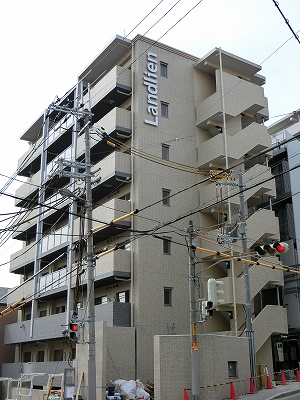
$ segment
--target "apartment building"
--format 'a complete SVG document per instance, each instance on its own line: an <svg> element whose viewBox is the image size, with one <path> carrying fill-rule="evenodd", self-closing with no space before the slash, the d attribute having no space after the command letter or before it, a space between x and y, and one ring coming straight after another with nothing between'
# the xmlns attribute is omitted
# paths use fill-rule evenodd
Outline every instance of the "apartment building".
<svg viewBox="0 0 300 400"><path fill-rule="evenodd" d="M16 313L8 313L5 318L0 318L0 371L1 371L3 363L9 363L14 362L14 349L10 346L4 345L4 339L5 325L14 323L17 321L17 317ZM6 296L9 290L8 288L4 287L0 287L0 313L7 309L7 300Z"/></svg>
<svg viewBox="0 0 300 400"><path fill-rule="evenodd" d="M300 188L299 184L298 171L300 148L299 140L300 126L299 118L300 112L296 110L268 127L268 131L272 138L273 145L277 146L274 150L270 165L276 181L276 198L273 205L273 209L279 220L279 227L281 240L287 242L290 247L290 251L282 256L282 260L284 265L293 269L299 270L299 250L298 239L300 234L298 222L298 213L300 197L299 192ZM275 342L275 358L277 369L291 369L298 368L298 362L300 354L299 343L299 334L300 330L299 317L299 279L297 274L286 272L284 275L284 289L283 293L284 305L286 307L288 320L288 335L278 335Z"/></svg>
<svg viewBox="0 0 300 400"><path fill-rule="evenodd" d="M47 108L20 137L30 143L30 149L18 161L18 174L28 179L16 192L16 206L26 210L13 237L23 242L23 249L11 255L10 272L23 276L24 284L7 298L10 305L24 298L17 323L6 326L5 343L16 347L15 364L4 364L4 375L17 378L21 372L60 372L75 367L77 384L81 372L87 373L87 329L88 285L85 244L90 236L84 224L85 168L86 153L85 130L90 128L90 155L92 166L92 218L94 255L104 255L95 258L94 290L97 354L97 385L102 388L112 380L119 378L154 381L156 393L168 382L173 398L182 397L182 388L190 385L188 343L183 357L177 363L181 340L190 334L189 274L186 230L192 219L196 246L229 255L223 259L216 253L195 251L196 269L195 280L197 299L207 299L206 282L210 276L223 281L224 301L207 322L202 321L200 301L198 312L199 349L217 331L224 357L220 359L208 355L200 360L201 369L200 384L206 385L214 372L214 379L223 382L231 378L249 377L244 310L245 296L243 264L235 258L243 252L239 235L240 205L238 171L242 171L249 255L255 257L254 246L279 239L278 219L268 204L277 195L268 165L271 138L263 122L268 119L268 104L263 89L264 77L259 74L260 66L218 48L200 58L138 35L132 40L116 36L80 74L74 87ZM283 272L253 265L249 270L256 362L267 366L272 373L272 336L287 333L287 316L281 300ZM79 342L70 344L63 336L74 314L79 315ZM223 388L214 388L214 394L204 398L220 398ZM185 369L183 374L169 372L176 364ZM37 385L46 385L46 376L37 378ZM134 211L134 215L121 219Z"/></svg>

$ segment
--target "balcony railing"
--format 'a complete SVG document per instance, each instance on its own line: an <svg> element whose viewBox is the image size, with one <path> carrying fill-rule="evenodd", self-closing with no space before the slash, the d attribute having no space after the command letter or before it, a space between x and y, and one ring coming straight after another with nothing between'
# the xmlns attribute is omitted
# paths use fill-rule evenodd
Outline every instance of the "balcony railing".
<svg viewBox="0 0 300 400"><path fill-rule="evenodd" d="M96 231L95 231L93 236L94 240L94 243L98 243L99 241L103 241L110 237L114 236L121 232L130 228L131 224L131 219L127 218L123 220L116 224L111 224L111 222L118 218L122 217L127 214L131 212L131 203L128 201L120 199L113 199L98 207L93 210L93 229L100 227L102 228ZM74 231L79 233L79 228L80 220L76 218L74 226Z"/></svg>
<svg viewBox="0 0 300 400"><path fill-rule="evenodd" d="M42 151L42 144L43 138L40 138L35 144L30 146L30 148L18 161L18 174L22 176L25 176L30 177L30 175L35 174L40 168L40 159Z"/></svg>
<svg viewBox="0 0 300 400"><path fill-rule="evenodd" d="M95 275L95 279L99 281L104 280L111 277L115 277L127 279L131 278L131 271L130 266L131 255L130 251L119 249L102 257L97 259L96 262Z"/></svg>
<svg viewBox="0 0 300 400"><path fill-rule="evenodd" d="M91 88L90 95L91 96L85 95L82 103L87 104L90 98L90 102L93 114L93 123L97 122L115 107L118 107L128 99L131 94L131 72L129 69L118 66L113 67L104 77Z"/></svg>
<svg viewBox="0 0 300 400"><path fill-rule="evenodd" d="M92 171L100 170L97 174L94 179L95 182L92 187L93 193L93 200L96 201L104 198L114 191L117 187L118 189L131 182L131 159L130 154L116 152L109 155L104 159L95 165L92 169Z"/></svg>
<svg viewBox="0 0 300 400"><path fill-rule="evenodd" d="M100 127L104 127L105 130L110 137L117 140L122 143L126 141L131 135L132 130L131 127L131 112L127 110L117 107L115 107L99 121L97 123L93 128ZM99 137L94 135L97 140L91 140L91 159L93 162L97 162L106 157L110 153L114 152L114 148L108 145L105 140L101 140ZM85 150L85 135L81 135L78 139L77 146L77 158L83 157Z"/></svg>
<svg viewBox="0 0 300 400"><path fill-rule="evenodd" d="M29 375L33 373L43 373L46 375L35 376L34 381L35 386L47 386L48 382L49 375L53 375L53 370L57 374L64 373L66 368L70 368L68 361L54 361L50 362L41 362L19 363L2 363L2 376L7 377L14 379L19 379L21 373ZM60 378L56 377L54 385L60 386L61 382Z"/></svg>
<svg viewBox="0 0 300 400"><path fill-rule="evenodd" d="M43 253L55 248L68 241L69 233L69 225L67 225L59 229L44 237L43 238L41 242L41 253Z"/></svg>
<svg viewBox="0 0 300 400"><path fill-rule="evenodd" d="M59 288L64 287L67 285L67 270L68 269L64 268L59 270L43 276L39 278L39 294L41 294L47 291L48 291Z"/></svg>
<svg viewBox="0 0 300 400"><path fill-rule="evenodd" d="M13 344L55 339L63 339L63 333L62 333L66 326L66 312L34 319L33 330L33 334L30 338L30 329L31 321L29 320L7 325L5 326L4 344ZM110 302L110 303L98 305L95 306L95 321L106 321L108 326L130 326L131 314L131 303ZM86 309L80 309L79 314L79 320L86 318Z"/></svg>
<svg viewBox="0 0 300 400"><path fill-rule="evenodd" d="M15 205L21 207L23 206L31 200L36 203L37 199L37 195L39 188L41 184L41 170L37 172L16 190L16 198ZM46 165L46 181L52 178L54 173L58 172L58 167L57 162L59 158L67 159L71 159L75 156L73 147L71 145L62 152L50 162ZM46 193L46 197L53 193L51 189L49 184L49 189ZM58 184L56 180L56 187ZM70 178L64 178L65 180Z"/></svg>
<svg viewBox="0 0 300 400"><path fill-rule="evenodd" d="M56 140L57 138L66 133L66 132L74 123L76 119L74 116L69 114L67 117L62 119L49 130L46 140L46 145L48 146Z"/></svg>
<svg viewBox="0 0 300 400"><path fill-rule="evenodd" d="M32 271L33 269L33 265L35 257L36 247L34 242L24 247L20 250L10 255L10 272L13 273L18 273L23 274L24 270L28 270L28 265L31 264L32 266Z"/></svg>

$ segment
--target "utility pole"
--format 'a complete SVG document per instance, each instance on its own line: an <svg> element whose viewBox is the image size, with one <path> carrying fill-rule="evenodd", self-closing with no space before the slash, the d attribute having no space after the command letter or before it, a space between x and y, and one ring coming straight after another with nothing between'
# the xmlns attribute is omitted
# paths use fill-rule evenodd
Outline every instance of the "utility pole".
<svg viewBox="0 0 300 400"><path fill-rule="evenodd" d="M193 223L190 219L187 233L188 231L188 239L189 261L189 289L190 311L190 325L191 347L191 358L192 380L192 400L199 400L199 384L198 351L197 326L197 313L196 309L195 286L196 279L195 274L195 249L194 242Z"/></svg>
<svg viewBox="0 0 300 400"><path fill-rule="evenodd" d="M87 243L87 294L88 316L88 330L89 334L88 349L88 400L96 400L96 380L95 343L95 311L94 288L95 267L94 262L93 237L92 232L92 193L91 180L92 176L91 167L90 142L89 123L90 116L85 116L85 146L86 182L86 225L88 238Z"/></svg>
<svg viewBox="0 0 300 400"><path fill-rule="evenodd" d="M249 272L249 267L247 262L243 262L244 275L245 293L245 303L244 307L245 311L246 327L246 336L248 337L249 345L249 351L250 367L251 377L253 378L255 387L256 389L256 358L254 342L254 334L252 322L251 307L250 287ZM245 221L244 200L243 181L243 177L241 169L240 169L238 174L239 178L239 186L240 208L240 231L242 243L242 249L244 258L247 258L247 254L248 250L247 247L246 228Z"/></svg>
<svg viewBox="0 0 300 400"><path fill-rule="evenodd" d="M89 109L77 110L79 109L70 109L66 107L54 105L49 106L49 109L73 115L78 118L84 117L84 125L78 135L84 131L85 133L85 163L61 159L60 158L57 162L59 166L58 176L67 176L71 178L85 179L85 184L86 188L85 195L85 209L87 238L87 247L86 251L87 255L87 298L88 320L88 330L89 334L88 345L88 400L96 400L96 368L95 355L96 351L95 338L95 310L94 287L95 268L94 259L93 239L92 230L92 178L93 174L91 168L90 129L92 113L91 114L90 100L89 103ZM71 169L71 172L64 170L64 166L80 168L85 168L85 173L78 173ZM88 85L88 93L90 96L90 85Z"/></svg>

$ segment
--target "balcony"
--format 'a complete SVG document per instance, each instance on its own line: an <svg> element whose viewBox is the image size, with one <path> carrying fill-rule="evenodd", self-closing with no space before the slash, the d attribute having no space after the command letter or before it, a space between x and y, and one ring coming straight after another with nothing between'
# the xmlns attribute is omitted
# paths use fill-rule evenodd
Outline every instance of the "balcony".
<svg viewBox="0 0 300 400"><path fill-rule="evenodd" d="M74 149L70 146L67 148L48 163L45 170L45 181L47 181L45 192L45 199L49 198L53 193L53 190L66 185L70 179L69 177L58 177L57 173L58 171L58 167L57 162L60 158L65 159L73 159L74 155ZM35 174L16 190L16 198L15 205L18 207L29 207L38 202L39 187L41 184L41 170L40 170Z"/></svg>
<svg viewBox="0 0 300 400"><path fill-rule="evenodd" d="M59 270L58 270L46 275L40 277L39 280L39 294L43 294L46 292L52 291L56 289L66 288L67 284L67 268L63 268Z"/></svg>
<svg viewBox="0 0 300 400"><path fill-rule="evenodd" d="M66 368L70 368L68 361L54 361L50 362L41 362L19 363L2 363L2 376L7 377L14 379L19 379L21 374L27 374L29 375L33 373L43 373L46 375L39 376L35 376L33 381L34 385L39 386L47 386L48 382L48 376L53 374L53 370L57 374L64 373ZM60 386L61 381L57 376L54 382L54 386Z"/></svg>
<svg viewBox="0 0 300 400"><path fill-rule="evenodd" d="M258 315L253 321L254 338L255 346L255 350L258 351L268 338L273 334L288 334L288 325L287 318L286 309L280 306L271 305L267 305Z"/></svg>
<svg viewBox="0 0 300 400"><path fill-rule="evenodd" d="M4 344L14 344L55 339L62 339L63 337L62 331L66 325L66 312L34 319L33 332L32 338L30 335L30 329L31 321L29 320L7 325L5 326ZM130 327L131 303L110 302L110 303L98 305L95 306L95 321L106 321L108 326L123 326ZM79 315L79 319L84 319L86 316L86 310L81 308Z"/></svg>
<svg viewBox="0 0 300 400"><path fill-rule="evenodd" d="M27 179L27 181L18 188L15 193L16 198L15 202L15 206L18 207L24 207L29 204L29 206L36 204L40 182L41 180L41 170L37 171L34 175ZM31 205L30 203L31 201L32 203Z"/></svg>
<svg viewBox="0 0 300 400"><path fill-rule="evenodd" d="M37 172L40 168L41 159L42 147L42 143L43 139L41 138L35 143L37 144L32 145L28 151L18 160L18 175L28 177L28 178Z"/></svg>
<svg viewBox="0 0 300 400"><path fill-rule="evenodd" d="M97 122L113 109L115 107L119 107L131 94L132 89L131 86L131 72L129 69L121 67L117 65L112 69L97 83L92 87L90 93L92 113L94 114L93 119L93 123ZM83 101L84 104L88 103L88 97L86 94Z"/></svg>
<svg viewBox="0 0 300 400"><path fill-rule="evenodd" d="M63 253L69 245L69 241L70 235L69 229L70 229L69 225L66 225L50 233L50 234L42 237L39 258L40 258L47 262L50 262ZM72 241L76 241L76 237L74 237Z"/></svg>
<svg viewBox="0 0 300 400"><path fill-rule="evenodd" d="M257 114L261 114L267 118L267 100L264 96L264 92L263 88L253 83L233 75L223 72L224 101L225 107L225 116L226 120L241 114L246 114L255 117L257 121L259 119ZM213 121L217 125L223 125L222 93L221 86L221 74L220 70L215 70L216 82L216 92L214 93L196 106L196 122L197 126L207 129L209 121ZM244 96L246 92L248 96Z"/></svg>
<svg viewBox="0 0 300 400"><path fill-rule="evenodd" d="M9 306L13 304L19 300L25 298L31 297L33 292L33 282L32 280L27 282L21 286L14 288L13 292L7 296L7 305Z"/></svg>
<svg viewBox="0 0 300 400"><path fill-rule="evenodd" d="M31 321L29 320L19 322L12 324L6 325L5 329L4 344L13 344L45 340L50 339L56 339L63 338L62 330L64 330L64 326L66 326L66 312L35 319L34 320L33 336L30 338L30 329Z"/></svg>
<svg viewBox="0 0 300 400"><path fill-rule="evenodd" d="M33 209L29 209L28 212L22 214L21 218L14 223L18 225L17 230L12 234L12 238L14 239L26 241L24 240L30 240L36 236L36 227L37 223L36 219L39 212L39 208L38 207ZM26 222L21 222L23 221L28 221Z"/></svg>
<svg viewBox="0 0 300 400"><path fill-rule="evenodd" d="M115 139L118 143L123 143L128 140L131 136L132 131L131 124L131 112L127 110L115 107L99 121L94 128L100 127L104 127L105 130L109 137ZM92 135L92 138L90 142L91 146L91 160L93 163L97 162L101 160L114 151L114 148L107 144L106 140L102 140L96 135ZM85 148L85 135L81 135L78 139L77 144L77 158L80 162L84 158ZM92 140L94 136L96 140Z"/></svg>
<svg viewBox="0 0 300 400"><path fill-rule="evenodd" d="M67 215L70 199L65 198L58 193L45 201L44 203L45 205L44 209L46 210L43 215L43 221L47 228L61 218L65 219ZM21 218L17 221L18 225L18 230L12 234L12 238L19 240L30 240L36 236L36 228L37 222L36 218L40 211L38 206L31 210L29 209L27 213L23 214ZM21 222L26 221L28 222Z"/></svg>
<svg viewBox="0 0 300 400"><path fill-rule="evenodd" d="M100 168L102 168L93 179L94 183L92 189L92 196L94 202L104 198L110 194L115 190L120 188L130 183L131 179L131 158L130 154L127 154L118 152L114 152L114 153L108 156L104 159L95 165L91 170L94 171ZM97 180L100 174L101 179Z"/></svg>
<svg viewBox="0 0 300 400"><path fill-rule="evenodd" d="M98 207L93 210L93 228L100 227L102 228L96 231L93 235L94 244L101 242L109 238L121 233L130 228L131 224L130 218L123 220L116 224L111 224L111 220L112 221L125 215L131 212L131 204L129 201L118 199L113 199ZM76 218L74 226L75 232L79 232L79 227L80 221Z"/></svg>
<svg viewBox="0 0 300 400"><path fill-rule="evenodd" d="M72 144L72 128L76 121L76 119L73 115L67 114L63 119L58 121L54 126L52 126L47 135L45 144L47 148L48 154L48 158L49 156L51 160L51 154L57 154L62 152ZM52 155L52 159L54 158ZM47 161L49 162L49 158Z"/></svg>
<svg viewBox="0 0 300 400"><path fill-rule="evenodd" d="M233 136L227 135L227 155L229 164L235 162L245 155L252 152L257 153L270 147L271 145L271 139L267 132L267 128L256 123L252 123L245 128L234 135ZM226 154L224 144L224 134L219 134L214 137L202 143L198 147L198 156L199 168L206 169L210 169L212 165L216 164L220 167L226 169Z"/></svg>
<svg viewBox="0 0 300 400"><path fill-rule="evenodd" d="M33 271L35 256L36 250L36 246L35 242L24 247L20 250L10 255L10 271L11 273L22 274L27 273L31 271Z"/></svg>
<svg viewBox="0 0 300 400"><path fill-rule="evenodd" d="M100 286L108 284L115 282L115 278L124 279L130 279L131 275L131 255L130 251L120 249L101 257L96 260L95 277L95 286Z"/></svg>

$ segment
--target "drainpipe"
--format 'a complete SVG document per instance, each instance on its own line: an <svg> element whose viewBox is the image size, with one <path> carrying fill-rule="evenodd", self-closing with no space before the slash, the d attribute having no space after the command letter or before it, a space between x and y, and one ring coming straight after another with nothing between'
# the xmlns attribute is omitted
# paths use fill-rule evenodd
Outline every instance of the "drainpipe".
<svg viewBox="0 0 300 400"><path fill-rule="evenodd" d="M220 47L219 49L220 74L221 92L221 99L222 109L223 125L224 147L225 153L226 171L229 167L228 157L227 140L227 131L225 113L225 98L223 78L222 57L222 51ZM230 261L231 265L232 282L233 298L234 320L234 325L235 335L238 336L237 320L236 299L235 280L235 276L234 261L232 260ZM230 222L232 219L230 198L228 198L228 218ZM229 187L227 184L227 197L229 197ZM231 249L231 256L233 256L233 252Z"/></svg>

